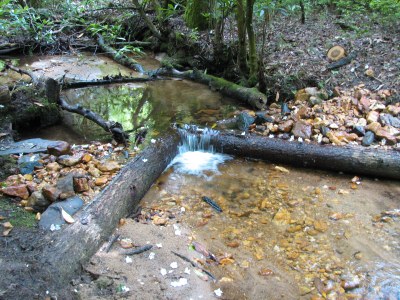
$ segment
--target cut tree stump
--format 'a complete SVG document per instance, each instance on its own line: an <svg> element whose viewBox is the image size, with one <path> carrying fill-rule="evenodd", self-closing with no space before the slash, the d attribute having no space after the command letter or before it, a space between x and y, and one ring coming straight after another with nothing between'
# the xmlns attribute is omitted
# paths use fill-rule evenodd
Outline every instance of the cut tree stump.
<svg viewBox="0 0 400 300"><path fill-rule="evenodd" d="M395 150L376 149L354 146L355 147L345 146L324 145L292 142L278 139L255 136L240 136L228 134L220 134L212 137L211 141L215 146L217 150L227 154L246 157L261 159L276 163L288 164L300 167L339 171L361 175L365 175L373 177L384 177L394 179L400 179L400 152Z"/></svg>
<svg viewBox="0 0 400 300"><path fill-rule="evenodd" d="M177 148L180 138L176 132L171 131L146 148L120 171L103 191L95 197L93 201L74 217L75 223L67 225L57 232L47 237L49 242L43 253L43 269L40 273L44 276L43 280L48 281L50 286L64 288L89 260L92 256L109 237L117 226L120 219L128 216L153 183L165 169L178 152Z"/></svg>

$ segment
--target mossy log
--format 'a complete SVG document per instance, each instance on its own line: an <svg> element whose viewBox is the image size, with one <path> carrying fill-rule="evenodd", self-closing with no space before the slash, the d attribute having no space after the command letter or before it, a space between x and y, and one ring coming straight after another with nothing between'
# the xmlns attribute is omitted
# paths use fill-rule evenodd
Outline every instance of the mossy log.
<svg viewBox="0 0 400 300"><path fill-rule="evenodd" d="M107 241L117 226L120 219L128 216L134 209L153 183L165 169L178 152L177 147L181 137L175 132L169 132L146 148L120 171L103 191L96 196L93 201L74 217L75 223L68 225L47 237L49 242L43 253L43 268L40 272L49 285L53 287L65 288L72 278L76 275L103 243Z"/></svg>
<svg viewBox="0 0 400 300"><path fill-rule="evenodd" d="M258 136L240 136L228 134L220 134L212 137L212 142L218 151L229 154L266 160L275 163L289 164L294 166L301 167L338 171L360 175L365 175L373 177L382 177L396 179L400 179L400 152L395 150L374 149L357 146L344 146L324 145L293 142L277 139Z"/></svg>
<svg viewBox="0 0 400 300"><path fill-rule="evenodd" d="M249 88L243 87L239 85L228 81L222 78L216 77L205 73L201 71L194 70L190 70L182 72L174 69L168 68L162 68L156 71L156 75L170 76L182 78L192 80L209 86L213 89L218 91L224 95L240 100L248 104L253 108L257 110L261 110L264 109L267 103L267 99L266 95L260 92L255 88Z"/></svg>
<svg viewBox="0 0 400 300"><path fill-rule="evenodd" d="M119 52L109 45L105 43L104 38L99 34L97 34L97 41L101 50L105 52L105 54L113 59L119 63L132 69L140 73L144 73L143 67L135 60Z"/></svg>
<svg viewBox="0 0 400 300"><path fill-rule="evenodd" d="M109 84L124 83L139 82L137 83L152 81L157 80L157 78L151 77L126 77L123 76L119 77L110 77L101 79L89 80L81 80L64 82L62 85L63 90L67 89L84 88L82 87L94 86L105 85Z"/></svg>

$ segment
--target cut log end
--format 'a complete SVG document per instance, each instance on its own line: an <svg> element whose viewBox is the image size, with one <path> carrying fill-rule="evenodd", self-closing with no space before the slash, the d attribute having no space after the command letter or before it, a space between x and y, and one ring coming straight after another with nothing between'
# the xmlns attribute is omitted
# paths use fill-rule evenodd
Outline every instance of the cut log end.
<svg viewBox="0 0 400 300"><path fill-rule="evenodd" d="M344 48L338 45L335 45L328 50L327 55L328 59L332 61L337 61L345 57L346 56L346 52Z"/></svg>

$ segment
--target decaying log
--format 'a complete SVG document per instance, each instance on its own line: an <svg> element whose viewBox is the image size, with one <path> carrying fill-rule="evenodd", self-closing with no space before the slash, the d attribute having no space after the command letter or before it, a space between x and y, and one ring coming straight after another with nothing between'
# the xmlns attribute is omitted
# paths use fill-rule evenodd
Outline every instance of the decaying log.
<svg viewBox="0 0 400 300"><path fill-rule="evenodd" d="M121 124L117 122L104 120L101 116L94 112L79 105L81 104L71 105L60 95L58 103L62 109L71 112L76 113L92 121L97 124L101 127L106 131L112 133L113 137L118 143L122 143L127 146L127 140L129 136L123 129Z"/></svg>
<svg viewBox="0 0 400 300"><path fill-rule="evenodd" d="M255 136L241 136L226 134L220 134L212 137L212 142L218 151L238 156L248 157L261 159L276 163L290 164L296 166L301 167L339 171L374 177L383 177L395 179L400 179L400 152L395 150L374 149L357 146L352 147L348 146L321 145L315 144L292 142L278 139Z"/></svg>
<svg viewBox="0 0 400 300"><path fill-rule="evenodd" d="M136 61L133 59L128 57L122 53L120 53L112 47L111 46L106 44L103 37L99 34L97 34L97 41L101 50L105 52L106 56L107 55L119 63L132 69L140 73L144 73L143 67Z"/></svg>
<svg viewBox="0 0 400 300"><path fill-rule="evenodd" d="M81 268L110 236L118 224L120 219L127 216L135 207L153 183L157 179L177 153L177 146L180 140L179 135L175 132L169 132L146 148L120 171L103 191L97 195L93 201L74 217L75 223L66 226L59 231L55 232L48 237L49 241L47 248L43 252L43 268L40 272L49 281L49 285L64 288Z"/></svg>
<svg viewBox="0 0 400 300"><path fill-rule="evenodd" d="M182 78L192 80L200 83L205 84L225 95L245 102L255 109L260 110L264 109L267 103L267 99L266 95L260 92L255 88L247 88L228 81L222 78L216 77L197 70L192 70L181 72L177 70L168 68L161 68L154 73L157 75L170 76Z"/></svg>

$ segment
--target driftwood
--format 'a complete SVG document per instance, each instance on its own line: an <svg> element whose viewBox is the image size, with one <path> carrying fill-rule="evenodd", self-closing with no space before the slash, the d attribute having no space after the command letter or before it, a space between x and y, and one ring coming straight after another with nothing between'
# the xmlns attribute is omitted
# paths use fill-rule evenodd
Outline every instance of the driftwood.
<svg viewBox="0 0 400 300"><path fill-rule="evenodd" d="M52 286L64 288L81 268L110 236L118 224L120 219L129 215L153 183L157 179L177 153L177 146L180 140L179 135L175 132L169 132L146 148L123 168L120 172L101 193L97 195L93 201L73 218L77 221L48 236L49 243L43 253L43 263L40 272L41 276Z"/></svg>
<svg viewBox="0 0 400 300"><path fill-rule="evenodd" d="M395 150L372 149L363 147L358 147L325 145L291 142L283 140L256 136L241 136L226 134L220 134L212 137L212 142L218 151L232 155L262 159L277 163L289 164L294 166L345 172L376 177L383 177L395 179L400 179L400 152Z"/></svg>
<svg viewBox="0 0 400 300"><path fill-rule="evenodd" d="M103 37L99 34L97 34L97 41L101 50L105 52L106 56L107 55L119 63L132 69L140 73L144 73L143 67L135 60L131 58L128 57L122 53L120 53L112 47L111 46L106 44Z"/></svg>
<svg viewBox="0 0 400 300"><path fill-rule="evenodd" d="M177 70L168 68L162 68L154 72L157 75L170 76L182 78L192 80L200 83L205 84L225 95L245 102L255 109L259 110L264 109L267 103L267 99L266 95L260 92L254 88L247 88L228 81L222 78L216 77L197 70L192 70L181 72Z"/></svg>

